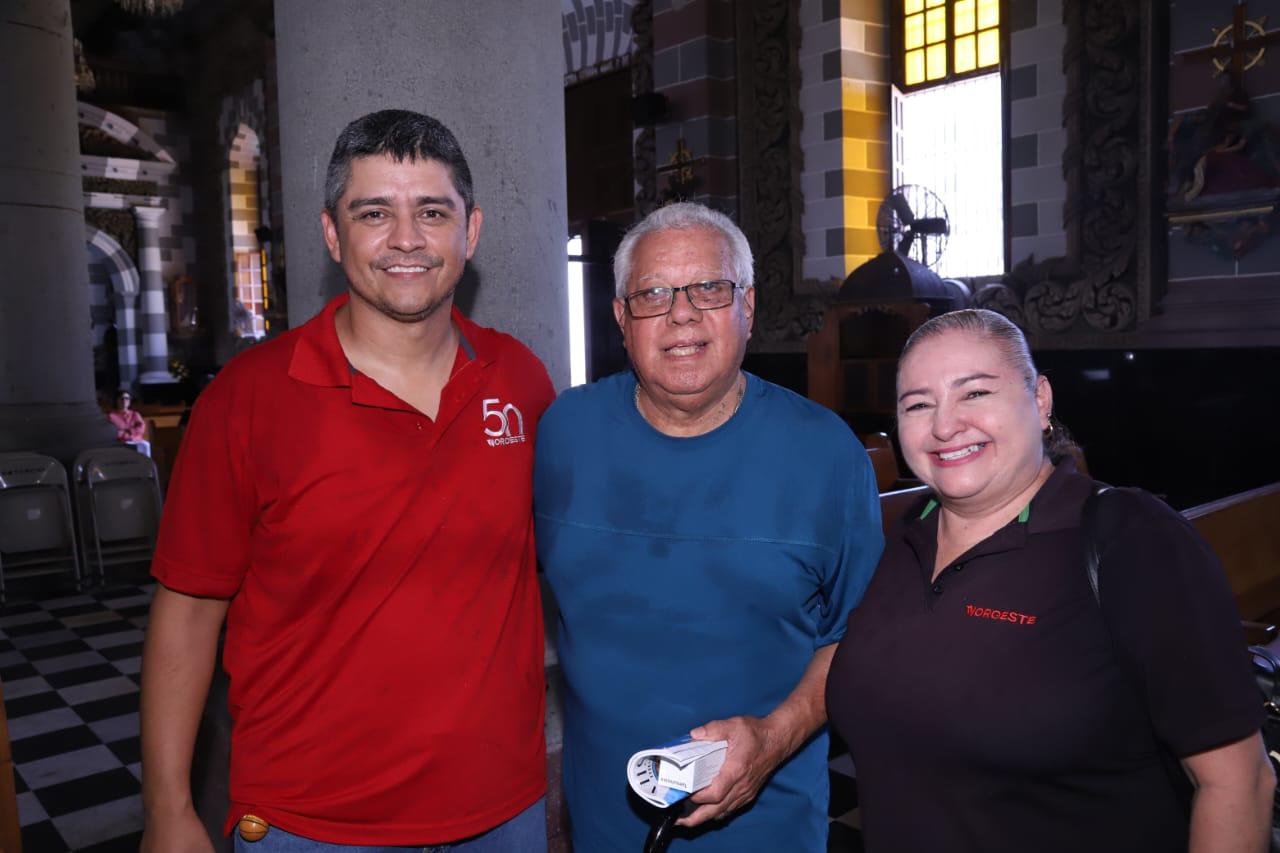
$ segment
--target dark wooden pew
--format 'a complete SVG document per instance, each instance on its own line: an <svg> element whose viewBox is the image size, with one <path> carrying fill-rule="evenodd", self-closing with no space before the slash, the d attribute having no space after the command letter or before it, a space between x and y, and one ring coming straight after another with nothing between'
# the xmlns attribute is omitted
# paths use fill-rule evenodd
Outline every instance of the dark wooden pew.
<svg viewBox="0 0 1280 853"><path fill-rule="evenodd" d="M1274 625L1280 622L1280 482L1184 510L1183 514L1211 546L1223 564L1242 619L1247 621Z"/></svg>

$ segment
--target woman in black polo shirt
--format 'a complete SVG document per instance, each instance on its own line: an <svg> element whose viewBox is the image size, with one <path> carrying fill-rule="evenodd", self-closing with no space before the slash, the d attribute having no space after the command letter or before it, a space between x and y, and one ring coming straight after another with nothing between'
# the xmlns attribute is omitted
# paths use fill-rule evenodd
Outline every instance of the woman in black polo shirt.
<svg viewBox="0 0 1280 853"><path fill-rule="evenodd" d="M862 829L869 852L1135 853L1139 851L1217 853L1266 851L1274 779L1258 736L1262 703L1249 671L1234 604L1217 559L1181 516L1146 494L1126 493L1118 508L1124 517L1102 545L1100 598L1094 599L1085 570L1079 515L1093 482L1077 472L1053 419L1051 386L1034 368L1025 339L1015 325L993 311L965 310L932 319L911 336L898 367L898 432L907 464L933 491L889 535L881 562L831 666L827 694L830 720L849 745L858 776Z"/></svg>

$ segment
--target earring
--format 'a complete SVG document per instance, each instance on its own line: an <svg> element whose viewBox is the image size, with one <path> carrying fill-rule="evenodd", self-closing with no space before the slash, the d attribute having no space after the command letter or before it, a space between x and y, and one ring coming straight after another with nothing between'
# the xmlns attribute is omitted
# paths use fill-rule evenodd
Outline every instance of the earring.
<svg viewBox="0 0 1280 853"><path fill-rule="evenodd" d="M1042 432L1043 438L1047 440L1052 438L1054 433L1054 427L1051 421L1047 425Z"/></svg>

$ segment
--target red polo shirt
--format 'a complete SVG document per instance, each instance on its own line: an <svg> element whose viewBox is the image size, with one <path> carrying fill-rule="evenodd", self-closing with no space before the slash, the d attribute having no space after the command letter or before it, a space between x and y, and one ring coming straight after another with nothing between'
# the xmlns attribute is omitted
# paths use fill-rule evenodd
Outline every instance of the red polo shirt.
<svg viewBox="0 0 1280 853"><path fill-rule="evenodd" d="M293 833L336 844L426 845L464 838L491 828L533 804L545 791L543 635L531 516L531 474L536 423L555 394L541 362L515 339L452 314L463 340L435 422L348 365L333 321L343 295L307 324L237 356L200 396L173 473L152 573L165 586L185 594L231 598L224 655L233 720L230 821L249 811Z"/></svg>

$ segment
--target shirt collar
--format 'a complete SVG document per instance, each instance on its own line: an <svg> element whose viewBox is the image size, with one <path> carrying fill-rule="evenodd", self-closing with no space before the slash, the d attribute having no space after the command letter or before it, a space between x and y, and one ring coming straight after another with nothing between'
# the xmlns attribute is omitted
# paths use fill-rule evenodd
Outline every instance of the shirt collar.
<svg viewBox="0 0 1280 853"><path fill-rule="evenodd" d="M1078 473L1074 460L1066 458L1057 463L1051 475L1031 499L1011 521L969 551L965 558L1022 548L1028 536L1079 525L1080 507L1092 484L1090 479ZM931 566L936 547L938 516L935 511L939 504L932 496L923 506L910 510L903 529L903 537L922 560Z"/></svg>
<svg viewBox="0 0 1280 853"><path fill-rule="evenodd" d="M322 387L351 387L353 371L342 347L336 331L335 316L338 309L349 302L350 295L344 292L327 303L320 313L298 329L298 336L288 370L289 376L302 382ZM451 318L460 335L460 346L468 358L479 361L479 367L491 363L495 353L491 331L474 323L465 317L455 305L451 309Z"/></svg>

